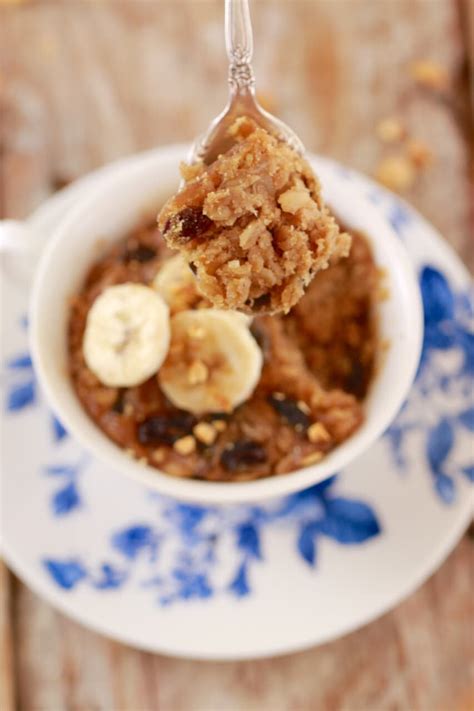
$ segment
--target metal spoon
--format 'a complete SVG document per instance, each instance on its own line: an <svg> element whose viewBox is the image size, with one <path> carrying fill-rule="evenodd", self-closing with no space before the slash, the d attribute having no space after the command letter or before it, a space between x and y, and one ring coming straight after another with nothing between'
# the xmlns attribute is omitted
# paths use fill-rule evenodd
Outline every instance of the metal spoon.
<svg viewBox="0 0 474 711"><path fill-rule="evenodd" d="M303 154L305 149L300 139L286 124L262 108L258 103L255 96L255 79L251 64L253 49L252 31L248 0L225 0L225 30L226 48L229 61L229 100L224 110L213 120L208 129L193 145L188 156L188 163L202 161L209 166L218 156L228 150L232 144L232 139L228 134L228 129L238 117L247 116L281 140L287 142L298 154Z"/></svg>

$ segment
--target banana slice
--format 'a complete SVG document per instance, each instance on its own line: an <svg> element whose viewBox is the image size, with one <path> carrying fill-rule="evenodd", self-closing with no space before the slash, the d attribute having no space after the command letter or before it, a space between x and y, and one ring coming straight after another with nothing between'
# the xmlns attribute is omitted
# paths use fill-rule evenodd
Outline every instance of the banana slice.
<svg viewBox="0 0 474 711"><path fill-rule="evenodd" d="M185 310L200 308L212 308L211 302L200 292L197 279L190 268L188 263L180 253L163 262L151 285L163 298L169 306L172 315ZM225 312L231 314L248 326L252 323L253 316L240 312L230 310Z"/></svg>
<svg viewBox="0 0 474 711"><path fill-rule="evenodd" d="M160 268L151 286L161 295L168 305L172 314L195 307L201 300L206 301L199 291L196 278L183 256L179 254L167 260Z"/></svg>
<svg viewBox="0 0 474 711"><path fill-rule="evenodd" d="M263 360L261 351L243 319L235 318L235 313L214 309L179 312L171 320L171 342L169 354L158 375L161 387L166 395L176 406L196 414L208 412L230 411L249 397L257 384L260 376Z"/></svg>
<svg viewBox="0 0 474 711"><path fill-rule="evenodd" d="M83 353L88 366L104 385L115 387L124 387L138 385L156 373L167 355L170 339L169 314L168 307L160 295L150 288L140 284L126 283L109 287L103 291L93 304L88 314L83 343Z"/></svg>

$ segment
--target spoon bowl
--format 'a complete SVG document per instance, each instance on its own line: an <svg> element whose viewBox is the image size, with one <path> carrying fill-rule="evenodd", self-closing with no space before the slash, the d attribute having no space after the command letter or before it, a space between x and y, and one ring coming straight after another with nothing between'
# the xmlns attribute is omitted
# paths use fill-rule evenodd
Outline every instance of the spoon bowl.
<svg viewBox="0 0 474 711"><path fill-rule="evenodd" d="M188 156L188 163L202 162L208 166L221 154L227 151L234 144L228 128L241 116L250 117L260 126L276 136L279 140L287 142L296 152L302 155L305 151L303 143L290 127L282 121L265 110L259 105L255 95L255 79L251 63L253 51L253 39L248 0L225 0L225 26L226 48L229 61L229 98L226 107L211 123L205 133L194 142Z"/></svg>

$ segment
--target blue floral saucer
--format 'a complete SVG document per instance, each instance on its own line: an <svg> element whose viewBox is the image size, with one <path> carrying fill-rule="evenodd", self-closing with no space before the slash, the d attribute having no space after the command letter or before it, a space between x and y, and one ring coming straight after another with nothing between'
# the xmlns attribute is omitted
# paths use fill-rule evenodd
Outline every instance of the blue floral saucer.
<svg viewBox="0 0 474 711"><path fill-rule="evenodd" d="M158 496L115 474L81 450L50 411L38 387L28 350L25 288L6 276L2 280L3 332L1 357L2 423L2 552L7 562L28 585L68 615L106 635L144 649L186 657L224 659L257 657L287 652L326 641L361 626L399 602L433 572L457 542L468 522L472 507L474 405L471 392L474 363L473 309L468 295L469 279L458 258L428 223L404 203L359 174L328 162L332 176L374 203L405 243L419 276L425 312L424 348L416 382L399 416L382 438L347 470L307 490L267 504L220 507L189 506ZM29 221L37 232L49 233L71 202L94 184L91 175L50 199Z"/></svg>

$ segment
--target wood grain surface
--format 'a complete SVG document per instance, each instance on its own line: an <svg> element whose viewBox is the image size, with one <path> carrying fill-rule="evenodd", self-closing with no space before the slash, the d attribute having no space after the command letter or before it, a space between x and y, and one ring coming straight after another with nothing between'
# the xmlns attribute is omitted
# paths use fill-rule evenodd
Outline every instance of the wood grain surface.
<svg viewBox="0 0 474 711"><path fill-rule="evenodd" d="M222 664L181 661L135 651L99 636L64 618L0 566L0 709L129 711L334 711L474 711L473 542L467 535L440 569L425 585L388 615L341 640L301 653L273 660ZM24 217L59 186L112 159L160 144L192 139L223 106L226 96L222 1L209 0L0 0L0 217ZM474 264L472 198L472 107L469 96L469 68L472 64L473 4L468 0L254 0L255 68L262 101L298 131L309 149L325 153L372 175L386 156L406 157L407 141L387 145L377 138L377 125L386 117L396 118L412 138L423 142L433 155L432 165L418 172L404 196L435 224L472 268ZM409 70L414 60L434 61L447 72L449 83L441 90L418 85Z"/></svg>

